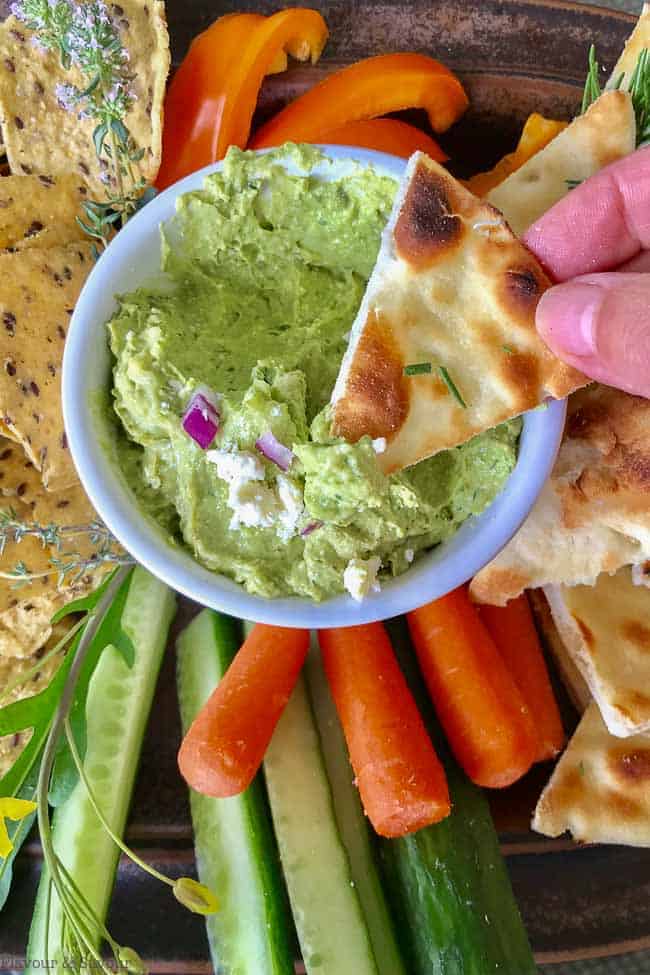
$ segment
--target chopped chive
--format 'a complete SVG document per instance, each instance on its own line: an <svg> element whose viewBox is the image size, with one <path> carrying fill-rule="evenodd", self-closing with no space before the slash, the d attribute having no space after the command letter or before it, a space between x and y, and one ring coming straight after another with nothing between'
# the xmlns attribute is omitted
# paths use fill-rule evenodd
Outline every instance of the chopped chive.
<svg viewBox="0 0 650 975"><path fill-rule="evenodd" d="M566 185L569 190L575 189L578 186L583 182L583 180L575 179L566 179L565 182Z"/></svg>
<svg viewBox="0 0 650 975"><path fill-rule="evenodd" d="M508 354L510 355L514 354L514 350L510 346L506 345L502 345L502 350Z"/></svg>
<svg viewBox="0 0 650 975"><path fill-rule="evenodd" d="M404 374L407 376L411 376L429 374L432 372L432 366L431 362L421 362L407 365L404 368Z"/></svg>
<svg viewBox="0 0 650 975"><path fill-rule="evenodd" d="M581 760L578 765L579 772L581 776L585 776L585 768L584 761Z"/></svg>
<svg viewBox="0 0 650 975"><path fill-rule="evenodd" d="M463 409L468 407L454 382L453 381L447 369L443 366L438 366L438 370L441 377L445 383L449 391Z"/></svg>

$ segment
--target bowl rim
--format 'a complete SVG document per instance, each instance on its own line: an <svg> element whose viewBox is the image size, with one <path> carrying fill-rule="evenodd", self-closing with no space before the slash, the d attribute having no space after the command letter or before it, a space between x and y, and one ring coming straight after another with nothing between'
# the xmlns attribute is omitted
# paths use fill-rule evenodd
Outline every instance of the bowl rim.
<svg viewBox="0 0 650 975"><path fill-rule="evenodd" d="M203 605L238 617L276 625L322 628L375 622L399 615L441 596L467 581L503 548L528 515L552 468L562 436L566 412L566 400L553 400L544 408L525 413L517 463L498 497L481 515L468 519L449 540L435 547L401 575L384 582L380 592L371 594L359 603L346 593L318 602L302 597L263 597L249 594L243 586L202 566L187 548L171 543L159 526L146 516L98 436L98 412L91 403L99 390L88 386L89 371L85 368L92 346L109 318L100 319L96 308L106 302L107 288L111 304L119 290L110 286L128 264L136 262L140 239L158 235L160 223L172 216L176 198L201 186L205 177L222 169L223 160L205 167L167 188L135 215L101 255L85 283L75 307L66 340L62 373L62 403L68 443L80 480L99 516L133 558L174 590ZM319 145L327 157L337 163L358 162L400 179L407 162L397 157L356 147Z"/></svg>

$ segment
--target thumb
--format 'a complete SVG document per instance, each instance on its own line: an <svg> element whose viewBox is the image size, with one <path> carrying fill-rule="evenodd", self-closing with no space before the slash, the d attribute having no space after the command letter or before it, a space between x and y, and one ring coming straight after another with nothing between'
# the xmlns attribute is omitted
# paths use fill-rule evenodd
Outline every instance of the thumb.
<svg viewBox="0 0 650 975"><path fill-rule="evenodd" d="M536 323L540 335L557 356L594 379L637 395L650 398L650 274L632 273L602 273L582 276L547 290L537 306Z"/></svg>

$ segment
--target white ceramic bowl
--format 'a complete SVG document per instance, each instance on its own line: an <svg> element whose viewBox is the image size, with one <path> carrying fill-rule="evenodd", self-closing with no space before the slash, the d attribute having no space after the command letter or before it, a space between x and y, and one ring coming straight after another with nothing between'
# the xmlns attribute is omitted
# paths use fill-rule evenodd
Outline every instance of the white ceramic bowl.
<svg viewBox="0 0 650 975"><path fill-rule="evenodd" d="M448 542L439 546L416 562L405 574L384 583L380 593L370 595L360 603L343 594L320 603L301 598L268 599L248 594L243 587L201 566L188 551L169 543L160 529L144 515L110 454L111 429L105 415L96 408L100 393L109 389L111 362L105 325L117 308L113 295L128 292L160 276L160 224L172 217L178 195L200 188L206 175L222 168L218 163L189 176L160 194L129 222L103 254L90 275L78 301L67 338L63 368L63 406L68 442L82 482L99 515L132 556L169 586L204 605L238 617L277 625L320 627L360 624L399 615L440 596L466 581L497 554L524 521L552 467L561 438L566 410L566 401L549 403L548 409L525 414L517 465L500 495L482 515L468 520ZM327 155L338 162L334 174L339 176L352 159L399 178L406 164L397 157L355 148L324 146Z"/></svg>

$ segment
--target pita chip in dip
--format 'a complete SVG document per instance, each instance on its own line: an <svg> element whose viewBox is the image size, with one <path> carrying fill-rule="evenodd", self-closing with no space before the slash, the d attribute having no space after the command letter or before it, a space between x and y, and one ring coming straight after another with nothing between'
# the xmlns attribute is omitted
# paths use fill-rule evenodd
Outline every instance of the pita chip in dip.
<svg viewBox="0 0 650 975"><path fill-rule="evenodd" d="M512 232L500 212L475 197L438 164L418 152L410 160L383 237L380 252L352 331L350 341L333 394L333 433L355 443L363 434L387 440L379 462L385 473L401 470L543 403L546 397L560 398L588 382L583 375L560 361L544 344L535 329L535 310L539 299L550 283L537 261Z"/></svg>

